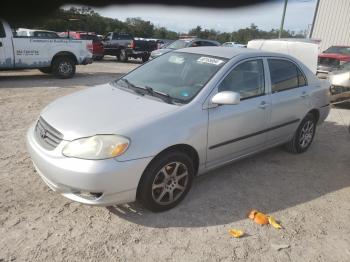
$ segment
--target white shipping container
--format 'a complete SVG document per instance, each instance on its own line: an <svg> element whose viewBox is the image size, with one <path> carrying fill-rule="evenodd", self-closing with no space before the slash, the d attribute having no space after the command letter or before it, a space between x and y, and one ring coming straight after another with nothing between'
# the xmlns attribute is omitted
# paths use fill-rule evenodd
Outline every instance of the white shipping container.
<svg viewBox="0 0 350 262"><path fill-rule="evenodd" d="M253 40L249 41L247 46L248 48L257 49L279 53L287 54L291 56L296 58L302 62L315 74L316 74L318 58L319 48L319 44L311 40L310 41L306 40L284 39L275 39L271 40Z"/></svg>

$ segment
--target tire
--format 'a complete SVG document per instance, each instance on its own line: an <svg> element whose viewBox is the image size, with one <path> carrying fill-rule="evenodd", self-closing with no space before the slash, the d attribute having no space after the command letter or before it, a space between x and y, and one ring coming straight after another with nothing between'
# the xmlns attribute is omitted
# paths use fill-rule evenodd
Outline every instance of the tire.
<svg viewBox="0 0 350 262"><path fill-rule="evenodd" d="M120 61L125 62L127 62L128 61L128 57L125 49L121 49L120 52L120 56L119 54Z"/></svg>
<svg viewBox="0 0 350 262"><path fill-rule="evenodd" d="M96 61L100 61L104 58L103 54L102 56L98 56L93 59Z"/></svg>
<svg viewBox="0 0 350 262"><path fill-rule="evenodd" d="M46 74L51 74L52 72L52 68L50 67L46 67L48 68L40 68L39 71Z"/></svg>
<svg viewBox="0 0 350 262"><path fill-rule="evenodd" d="M145 55L141 57L143 63L147 62L149 59L150 55Z"/></svg>
<svg viewBox="0 0 350 262"><path fill-rule="evenodd" d="M160 212L168 210L179 204L187 194L191 187L194 175L194 167L192 159L185 153L177 151L169 152L154 159L146 169L140 181L137 197L144 207L154 212ZM173 198L171 202L171 194Z"/></svg>
<svg viewBox="0 0 350 262"><path fill-rule="evenodd" d="M310 113L309 112L301 122L292 139L286 144L286 148L288 152L294 153L296 154L305 152L310 146L313 140L316 130L316 120L314 115Z"/></svg>
<svg viewBox="0 0 350 262"><path fill-rule="evenodd" d="M74 76L76 71L76 67L75 63L72 58L71 58L67 56L60 56L62 57L57 57L53 62L53 67L52 65L53 71L53 73L59 77L60 78L65 79L70 78Z"/></svg>

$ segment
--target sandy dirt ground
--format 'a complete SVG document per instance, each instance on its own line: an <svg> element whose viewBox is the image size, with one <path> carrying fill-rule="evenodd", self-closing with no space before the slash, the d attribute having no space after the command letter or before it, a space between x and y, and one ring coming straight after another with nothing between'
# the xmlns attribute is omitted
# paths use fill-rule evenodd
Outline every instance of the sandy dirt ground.
<svg viewBox="0 0 350 262"><path fill-rule="evenodd" d="M76 77L68 80L60 80L35 70L0 73L0 261L235 261L350 261L350 137L347 130L350 120L350 110L346 108L334 108L325 123L318 128L314 142L309 151L301 155L288 154L282 147L275 148L221 168L195 179L192 190L179 206L165 213L155 214L145 210L137 203L106 208L87 206L72 202L50 190L35 173L25 146L25 131L47 104L59 97L93 85L105 83L136 67L138 63L119 64L111 57L106 61L78 67ZM269 226L259 226L246 218L247 212L253 208L271 214L281 221L284 229L277 230ZM246 231L246 236L240 239L231 238L227 232L231 227Z"/></svg>

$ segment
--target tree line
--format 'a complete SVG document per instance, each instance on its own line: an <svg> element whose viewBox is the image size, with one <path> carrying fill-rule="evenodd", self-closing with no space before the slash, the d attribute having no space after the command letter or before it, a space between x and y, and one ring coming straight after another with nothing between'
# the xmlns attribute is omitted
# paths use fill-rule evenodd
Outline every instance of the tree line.
<svg viewBox="0 0 350 262"><path fill-rule="evenodd" d="M24 24L15 24L14 27L23 27L39 29L43 29L61 32L69 30L74 31L89 31L104 35L108 32L126 32L138 37L164 39L177 39L182 35L188 35L208 39L216 40L222 43L232 41L244 44L253 39L269 39L278 37L278 30L274 29L268 31L260 30L254 23L246 28L231 32L221 32L214 29L203 29L200 25L186 32L176 32L163 27L158 27L149 21L146 21L140 18L127 18L125 22L116 19L104 17L99 14L89 7L82 7L80 8L72 7L68 10L62 9L58 9L54 14L49 17L42 17L28 21ZM307 32L303 31L297 32L287 30L282 32L282 37L288 37L304 38Z"/></svg>

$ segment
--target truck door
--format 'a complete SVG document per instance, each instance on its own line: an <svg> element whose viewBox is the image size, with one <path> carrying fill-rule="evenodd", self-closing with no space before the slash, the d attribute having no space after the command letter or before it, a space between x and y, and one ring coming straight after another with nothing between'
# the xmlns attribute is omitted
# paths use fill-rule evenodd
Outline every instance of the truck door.
<svg viewBox="0 0 350 262"><path fill-rule="evenodd" d="M11 38L11 33L10 29L7 24L3 23L0 19L0 68L8 69L13 67L14 63L13 58L13 52ZM5 31L5 27L9 29Z"/></svg>

